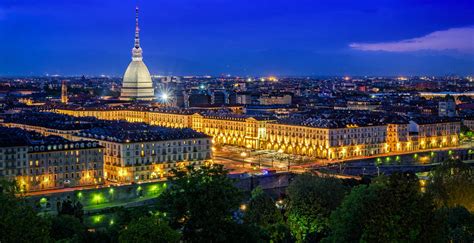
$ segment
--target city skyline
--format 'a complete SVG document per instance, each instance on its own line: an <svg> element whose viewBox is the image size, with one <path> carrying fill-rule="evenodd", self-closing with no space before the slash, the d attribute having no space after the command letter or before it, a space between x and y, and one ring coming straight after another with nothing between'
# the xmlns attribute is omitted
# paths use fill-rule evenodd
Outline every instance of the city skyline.
<svg viewBox="0 0 474 243"><path fill-rule="evenodd" d="M300 0L297 4L290 4L283 1L261 2L255 3L207 0L198 2L186 1L139 2L142 15L142 45L147 53L145 59L152 74L171 75L286 75L291 76L348 75L352 76L369 75L444 75L449 74L470 75L474 66L474 26L473 9L466 0L455 4L444 1L424 2L393 1L354 3L346 1L315 3ZM9 38L0 38L0 49L6 58L0 60L0 76L57 74L64 75L108 75L121 76L129 59L136 0L114 5L112 1L59 3L55 1L44 1L40 3L25 0L21 1L8 1L0 5L0 30Z"/></svg>
<svg viewBox="0 0 474 243"><path fill-rule="evenodd" d="M258 0L114 0L0 0L0 189L0 242L319 242L474 242L474 57L474 6L471 0L365 0Z"/></svg>

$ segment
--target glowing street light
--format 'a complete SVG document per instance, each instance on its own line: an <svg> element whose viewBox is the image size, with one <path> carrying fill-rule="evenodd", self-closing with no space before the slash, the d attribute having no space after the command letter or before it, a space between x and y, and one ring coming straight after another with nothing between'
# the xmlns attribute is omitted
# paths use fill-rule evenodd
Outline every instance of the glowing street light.
<svg viewBox="0 0 474 243"><path fill-rule="evenodd" d="M245 158L247 155L247 153L245 152L243 152L239 155L243 158L242 161L242 167L245 167Z"/></svg>
<svg viewBox="0 0 474 243"><path fill-rule="evenodd" d="M96 202L97 205L101 202L103 198L102 199L102 195L98 194L97 194L93 196L93 201Z"/></svg>
<svg viewBox="0 0 474 243"><path fill-rule="evenodd" d="M163 102L167 102L169 99L169 94L165 92L163 92L160 96L160 97Z"/></svg>

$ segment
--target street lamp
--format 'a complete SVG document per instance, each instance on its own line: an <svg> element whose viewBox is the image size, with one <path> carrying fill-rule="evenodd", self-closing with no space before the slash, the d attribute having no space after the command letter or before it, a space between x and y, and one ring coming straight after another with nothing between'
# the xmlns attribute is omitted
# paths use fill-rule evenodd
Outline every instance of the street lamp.
<svg viewBox="0 0 474 243"><path fill-rule="evenodd" d="M243 159L242 158L243 163L242 165L244 168L245 164L245 158L247 155L247 153L246 152L242 152L240 155Z"/></svg>

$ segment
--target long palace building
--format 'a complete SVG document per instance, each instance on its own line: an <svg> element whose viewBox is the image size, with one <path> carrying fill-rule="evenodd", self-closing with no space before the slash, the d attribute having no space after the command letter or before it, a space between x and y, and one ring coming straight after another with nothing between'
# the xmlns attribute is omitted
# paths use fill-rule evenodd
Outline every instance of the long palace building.
<svg viewBox="0 0 474 243"><path fill-rule="evenodd" d="M325 159L338 159L389 153L394 152L405 152L444 147L454 147L459 145L459 137L461 121L450 118L426 117L410 119L398 116L366 111L316 111L306 114L298 114L286 119L277 119L269 117L254 117L229 113L214 112L194 113L187 110L153 109L128 109L124 108L100 109L72 109L54 109L53 112L78 117L94 117L107 120L125 120L131 122L143 122L149 124L177 128L190 128L213 137L213 144L226 144L256 149L264 149Z"/></svg>
<svg viewBox="0 0 474 243"><path fill-rule="evenodd" d="M0 127L0 132L2 135L0 138L0 178L4 178L10 180L16 180L22 192L43 190L70 187L103 184L103 147L98 143L90 140L74 141L69 140L56 136L44 136L36 132L15 128Z"/></svg>
<svg viewBox="0 0 474 243"><path fill-rule="evenodd" d="M325 159L339 159L399 152L419 151L432 148L453 147L458 146L458 136L460 128L460 121L454 119L440 118L418 118L409 120L399 116L387 116L381 113L362 111L353 112L343 111L315 111L305 114L299 114L283 119L273 119L269 117L252 117L237 114L217 112L207 112L195 113L188 111L151 109L71 109L54 109L56 113L40 112L23 112L6 116L0 128L5 136L0 139L0 177L18 180L23 191L34 191L76 186L98 185L105 180L121 183L143 182L168 176L170 171L175 168L190 165L199 166L212 161L212 146L227 144L249 148L270 150Z"/></svg>
<svg viewBox="0 0 474 243"><path fill-rule="evenodd" d="M1 125L13 129L35 132L42 136L57 137L65 140L77 142L88 141L101 146L100 164L103 169L103 178L112 181L121 183L140 182L166 177L171 170L178 167L192 165L199 166L211 161L212 157L212 137L188 128L173 128L162 126L153 126L142 123L134 123L123 121L114 121L100 120L93 117L77 117L45 112L24 112L7 116ZM1 170L2 166L0 152L0 178L3 174ZM9 143L5 141L6 146Z"/></svg>

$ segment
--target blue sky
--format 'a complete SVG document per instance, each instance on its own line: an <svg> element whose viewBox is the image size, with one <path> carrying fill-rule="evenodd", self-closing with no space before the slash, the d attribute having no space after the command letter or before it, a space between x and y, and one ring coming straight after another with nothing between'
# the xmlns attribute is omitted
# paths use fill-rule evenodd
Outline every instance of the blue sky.
<svg viewBox="0 0 474 243"><path fill-rule="evenodd" d="M365 1L343 0L140 0L140 23L144 60L153 74L196 75L210 74L257 75L415 75L474 74L474 1L382 0ZM90 75L104 74L113 75L122 75L130 59L130 52L133 45L134 25L134 7L137 1L119 0L0 0L0 75L39 75L43 74Z"/></svg>

